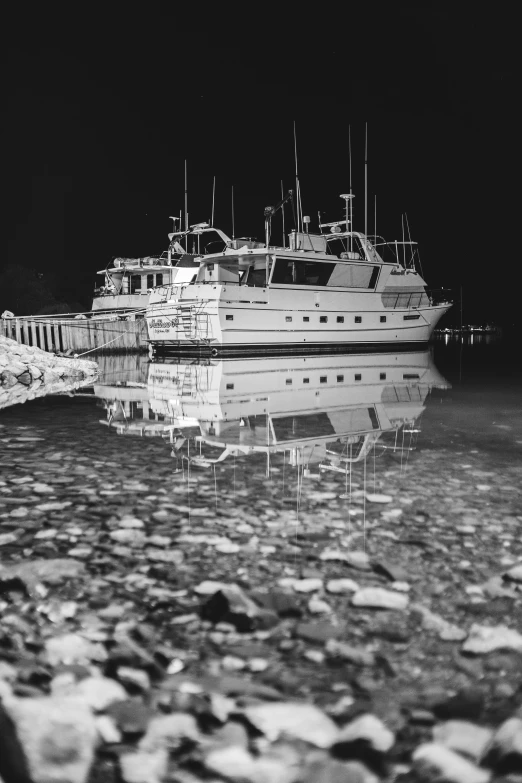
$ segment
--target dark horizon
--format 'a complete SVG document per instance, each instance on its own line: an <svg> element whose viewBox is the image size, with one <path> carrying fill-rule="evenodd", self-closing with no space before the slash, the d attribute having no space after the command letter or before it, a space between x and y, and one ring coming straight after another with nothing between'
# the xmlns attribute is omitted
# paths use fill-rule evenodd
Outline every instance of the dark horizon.
<svg viewBox="0 0 522 783"><path fill-rule="evenodd" d="M277 33L263 30L198 35L197 44L177 40L171 31L172 16L147 19L142 30L138 19L64 36L14 36L9 54L8 193L7 248L0 262L0 276L9 265L28 267L48 285L56 299L89 307L97 273L115 256L142 256L166 250L172 215L178 215L184 204L184 160L188 164L189 223L210 220L213 176L216 180L215 225L232 235L231 190L234 186L235 236L263 236L263 209L281 198L281 189L295 188L293 122L297 129L299 174L304 214L311 215L311 230L316 229L318 209L329 220L342 218L343 202L338 196L349 189L348 126L351 130L355 230L364 230L364 128L368 122L368 233L374 231L374 199L377 195L377 231L389 240L401 238L401 214L407 214L413 240L417 240L427 285L465 291L464 321L508 323L518 318L513 285L495 269L509 250L504 239L514 221L515 156L514 71L510 47L503 37L514 17L490 19L484 11L475 10L471 20L463 10L402 5L381 10L375 19L364 10L349 14L311 46L301 27L295 31L291 52ZM349 19L353 30L371 30L371 35L346 35L342 23ZM281 240L281 217L274 219L273 239ZM441 325L461 320L454 307Z"/></svg>

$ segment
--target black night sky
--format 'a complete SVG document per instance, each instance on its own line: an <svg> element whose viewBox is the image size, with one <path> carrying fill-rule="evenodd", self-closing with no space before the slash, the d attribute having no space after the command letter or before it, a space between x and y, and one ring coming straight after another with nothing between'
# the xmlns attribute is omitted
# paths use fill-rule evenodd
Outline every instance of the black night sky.
<svg viewBox="0 0 522 783"><path fill-rule="evenodd" d="M514 281L520 261L516 250L519 98L512 30L517 25L514 7L498 4L487 12L480 4L376 3L345 8L343 14L316 6L295 24L275 8L249 6L249 17L203 26L182 22L173 11L154 10L144 15L104 18L32 19L12 29L6 71L8 87L5 146L7 241L0 263L0 306L21 314L32 311L19 286L29 280L47 291L50 300L77 309L89 309L97 270L103 269L114 255L137 256L164 251L171 226L169 215L178 215L184 203L184 160L188 162L190 223L210 219L213 176L216 180L215 224L231 235L231 186L235 188L235 235L263 237L263 208L280 200L280 187L294 188L293 125L296 121L303 210L316 228L318 209L328 221L342 218L341 194L349 189L348 130L351 126L355 229L364 230L364 124L368 122L369 233L373 232L373 202L377 195L377 230L388 239L401 239L401 214L407 212L413 238L419 242L424 274L430 287L464 288L464 321L520 324L519 296ZM274 240L280 236L280 222L274 218ZM448 321L458 321L457 306Z"/></svg>

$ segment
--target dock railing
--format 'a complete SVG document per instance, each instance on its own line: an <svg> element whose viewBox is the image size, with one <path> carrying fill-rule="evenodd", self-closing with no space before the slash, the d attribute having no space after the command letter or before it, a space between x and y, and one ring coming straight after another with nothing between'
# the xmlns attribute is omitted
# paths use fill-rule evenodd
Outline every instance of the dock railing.
<svg viewBox="0 0 522 783"><path fill-rule="evenodd" d="M0 317L0 334L25 345L37 347L49 352L84 354L99 351L110 352L147 351L147 330L145 318L133 320L116 320L112 318L85 318L42 316Z"/></svg>

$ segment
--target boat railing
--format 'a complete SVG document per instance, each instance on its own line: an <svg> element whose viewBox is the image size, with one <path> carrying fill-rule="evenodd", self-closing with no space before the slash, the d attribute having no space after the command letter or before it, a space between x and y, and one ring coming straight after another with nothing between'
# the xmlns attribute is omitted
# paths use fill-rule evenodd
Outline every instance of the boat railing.
<svg viewBox="0 0 522 783"><path fill-rule="evenodd" d="M408 294L407 292L384 292L382 295L382 302L385 308L394 309L417 309L423 306L436 306L442 304L448 304L452 303L451 292L447 289L427 289L423 292L413 292Z"/></svg>

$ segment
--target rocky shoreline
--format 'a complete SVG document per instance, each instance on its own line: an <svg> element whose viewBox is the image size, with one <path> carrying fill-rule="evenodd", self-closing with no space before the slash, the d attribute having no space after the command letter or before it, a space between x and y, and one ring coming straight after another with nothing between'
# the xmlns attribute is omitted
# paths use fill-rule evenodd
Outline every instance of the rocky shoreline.
<svg viewBox="0 0 522 783"><path fill-rule="evenodd" d="M0 335L0 408L10 405L22 403L40 396L67 391L77 388L85 381L94 376L97 371L97 365L94 361L60 356L44 351L40 348L24 345Z"/></svg>
<svg viewBox="0 0 522 783"><path fill-rule="evenodd" d="M216 472L174 473L169 444L160 438L124 437L102 426L92 400L53 400L3 411L0 421L0 744L0 778L30 783L335 783L522 783L522 469L504 443L516 440L518 430L499 429L492 461L491 432L464 427L462 407L454 408L460 428L458 446L451 446L447 430L438 423L406 464L389 451L383 455L370 493L355 481L348 501L342 477L311 475L301 489L296 510L295 474L274 458L270 480L262 462L244 458L237 478L234 461L220 465Z"/></svg>

